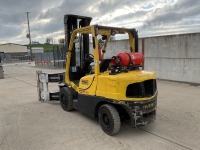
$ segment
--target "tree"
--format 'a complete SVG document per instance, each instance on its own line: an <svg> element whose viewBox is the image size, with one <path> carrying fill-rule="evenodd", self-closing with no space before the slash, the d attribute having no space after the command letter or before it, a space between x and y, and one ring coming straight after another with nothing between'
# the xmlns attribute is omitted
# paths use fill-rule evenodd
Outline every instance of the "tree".
<svg viewBox="0 0 200 150"><path fill-rule="evenodd" d="M59 44L64 44L65 40L66 39L61 38L58 40Z"/></svg>
<svg viewBox="0 0 200 150"><path fill-rule="evenodd" d="M49 44L50 44L50 43L52 40L52 38L46 38L46 43Z"/></svg>

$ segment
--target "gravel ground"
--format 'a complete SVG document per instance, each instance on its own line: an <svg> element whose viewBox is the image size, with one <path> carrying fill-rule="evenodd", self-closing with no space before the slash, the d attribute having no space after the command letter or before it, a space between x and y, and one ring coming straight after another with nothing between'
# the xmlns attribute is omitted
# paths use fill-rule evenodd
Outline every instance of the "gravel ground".
<svg viewBox="0 0 200 150"><path fill-rule="evenodd" d="M193 86L188 84L173 82L158 80L158 88L159 92L158 99L158 105L157 118L155 122L143 128L131 128L130 125L123 123L120 132L114 136L107 136L102 130L97 120L94 120L83 115L77 111L67 112L63 111L58 102L44 103L39 102L38 99L36 83L36 70L40 69L35 68L33 64L23 63L20 64L4 65L5 79L0 79L0 150L145 150L184 150L193 149L200 150L200 86ZM62 70L45 69L46 72L62 72Z"/></svg>

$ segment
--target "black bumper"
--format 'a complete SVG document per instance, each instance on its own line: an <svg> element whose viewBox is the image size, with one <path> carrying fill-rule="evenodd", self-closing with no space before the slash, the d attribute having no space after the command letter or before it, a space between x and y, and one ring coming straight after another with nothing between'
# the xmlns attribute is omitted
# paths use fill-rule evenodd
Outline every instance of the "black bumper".
<svg viewBox="0 0 200 150"><path fill-rule="evenodd" d="M135 127L144 126L150 123L155 121L156 117L157 100L157 96L156 95L153 99L146 101L135 101L137 102L130 101L126 101L125 103L126 105L124 106L128 113L130 117L131 121L132 128L133 127Z"/></svg>

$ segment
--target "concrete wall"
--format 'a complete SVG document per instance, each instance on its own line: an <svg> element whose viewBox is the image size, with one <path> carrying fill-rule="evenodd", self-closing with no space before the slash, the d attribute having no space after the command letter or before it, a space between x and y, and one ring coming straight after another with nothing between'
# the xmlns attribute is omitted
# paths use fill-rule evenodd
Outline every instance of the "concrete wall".
<svg viewBox="0 0 200 150"><path fill-rule="evenodd" d="M157 72L157 77L161 79L165 79L170 80L187 82L196 83L200 83L200 33L195 33L193 34L174 35L166 36L152 37L144 38L145 44L144 43L145 57L145 70L152 70ZM114 41L108 43L107 51L104 58L110 58L115 55L119 52L124 51L129 51L129 45L128 40L122 40L118 41ZM142 41L140 38L139 43L139 50L141 53L142 45Z"/></svg>
<svg viewBox="0 0 200 150"><path fill-rule="evenodd" d="M157 73L158 78L179 81L196 83L200 83L200 34L197 33L195 34L175 35L145 38L145 69L148 70L155 70Z"/></svg>
<svg viewBox="0 0 200 150"><path fill-rule="evenodd" d="M107 47L105 55L104 55L107 59L112 57L113 56L117 55L120 52L130 52L130 48L129 41L127 40L115 40L117 41L112 41L107 43ZM142 43L140 38L139 40L139 50L141 53L142 49L142 45L141 47ZM90 54L92 49L92 44L90 44Z"/></svg>

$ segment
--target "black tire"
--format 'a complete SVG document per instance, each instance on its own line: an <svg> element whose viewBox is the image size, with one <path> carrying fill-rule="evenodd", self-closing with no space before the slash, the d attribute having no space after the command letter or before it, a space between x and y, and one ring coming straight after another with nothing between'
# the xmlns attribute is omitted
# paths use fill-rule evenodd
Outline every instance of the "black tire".
<svg viewBox="0 0 200 150"><path fill-rule="evenodd" d="M60 93L59 96L60 102L62 109L66 111L70 111L73 110L73 95L71 91L68 87L63 87L60 89Z"/></svg>
<svg viewBox="0 0 200 150"><path fill-rule="evenodd" d="M113 106L109 104L105 104L103 105L99 108L98 115L99 122L101 126L101 127L105 133L109 135L113 135L119 132L121 124L120 117L118 112L116 108Z"/></svg>

